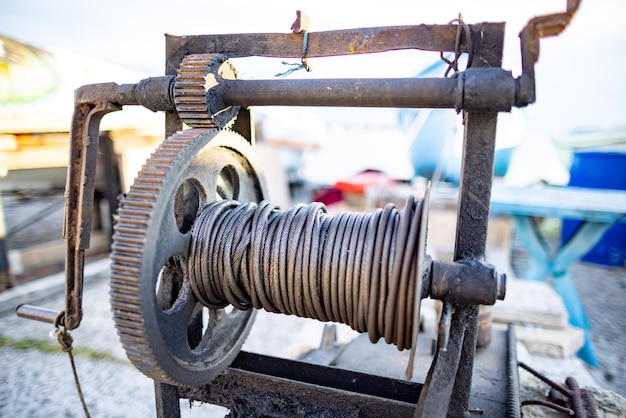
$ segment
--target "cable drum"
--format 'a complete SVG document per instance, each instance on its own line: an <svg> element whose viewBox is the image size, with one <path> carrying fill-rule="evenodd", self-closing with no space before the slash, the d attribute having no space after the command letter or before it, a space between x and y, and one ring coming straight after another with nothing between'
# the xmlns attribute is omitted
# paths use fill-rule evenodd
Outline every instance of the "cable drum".
<svg viewBox="0 0 626 418"><path fill-rule="evenodd" d="M418 316L421 292L421 269L424 234L423 227L424 202L410 196L403 211L399 211L391 204L370 214L346 212L331 217L322 203L299 205L283 211L266 201L246 204L231 200L218 200L206 206L195 222L188 261L191 287L198 302L212 309L220 309L230 304L241 311L253 308L325 321L344 323L361 332L368 332L371 341L376 342L381 338L396 345L399 350L411 348L414 338L414 322Z"/></svg>

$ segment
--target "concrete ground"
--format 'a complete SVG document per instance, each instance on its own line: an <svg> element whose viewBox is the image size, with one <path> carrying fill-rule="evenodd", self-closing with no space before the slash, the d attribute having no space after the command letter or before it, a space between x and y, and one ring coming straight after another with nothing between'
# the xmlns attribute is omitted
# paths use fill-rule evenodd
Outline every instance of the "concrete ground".
<svg viewBox="0 0 626 418"><path fill-rule="evenodd" d="M590 336L600 364L598 368L585 367L600 386L611 390L626 398L626 333L626 311L625 307L626 293L626 269L583 262L579 262L573 266L571 273L582 301L590 323ZM512 265L520 278L527 265L527 255L519 242L513 239L512 252Z"/></svg>
<svg viewBox="0 0 626 418"><path fill-rule="evenodd" d="M60 351L56 342L49 335L53 329L52 325L18 318L14 313L14 305L30 298L30 302L52 309L59 309L63 306L62 275L41 279L47 283L34 281L22 286L30 288L28 293L16 288L0 294L0 304L3 308L0 317L0 358L3 366L0 372L0 417L48 417L53 416L84 417L74 383L70 363L66 354ZM155 416L153 381L135 369L127 359L115 330L110 309L108 291L108 260L97 262L97 268L91 270L84 294L84 319L79 328L72 332L76 364L81 386L92 417L140 417ZM293 358L318 346L321 339L323 324L310 320L260 313L244 349L255 352ZM208 405L189 405L189 401L181 401L182 416L224 417L225 408ZM45 297L40 291L43 286L56 291ZM273 338L267 338L268 332Z"/></svg>
<svg viewBox="0 0 626 418"><path fill-rule="evenodd" d="M74 385L69 361L66 354L59 352L55 342L48 336L53 327L49 325L17 318L13 312L18 303L34 303L53 309L61 309L63 305L63 275L59 274L26 282L0 295L0 360L3 366L0 372L0 416L24 417L83 416ZM80 328L73 332L75 343L77 369L88 406L94 417L124 417L153 416L155 409L152 381L140 373L128 362L115 331L111 317L108 293L108 259L89 264L86 274L89 279L84 296L85 318ZM591 336L601 362L599 369L589 369L580 362L568 363L571 370L550 359L538 359L540 365L553 366L554 373L591 375L596 385L626 397L626 375L625 371L626 321L624 317L624 305L626 270L582 263L574 265L572 273L580 292L591 323ZM293 358L319 345L323 324L313 321L261 313L244 348L250 351ZM225 409L208 405L191 405L186 401L181 401L182 416L198 416L221 417L226 413ZM10 237L9 243L18 246L32 240L34 234L44 232L40 226L30 225ZM513 266L519 275L527 263L523 249L514 243L512 253ZM6 214L9 222L15 222L23 212L24 202L13 198ZM45 215L49 223L61 227L55 220L63 213L57 208ZM342 329L342 341L348 341L355 335L348 329ZM59 228L55 227L51 237L59 237ZM560 382L561 376L551 376ZM39 209L46 206L38 202ZM525 411L526 416L533 416Z"/></svg>

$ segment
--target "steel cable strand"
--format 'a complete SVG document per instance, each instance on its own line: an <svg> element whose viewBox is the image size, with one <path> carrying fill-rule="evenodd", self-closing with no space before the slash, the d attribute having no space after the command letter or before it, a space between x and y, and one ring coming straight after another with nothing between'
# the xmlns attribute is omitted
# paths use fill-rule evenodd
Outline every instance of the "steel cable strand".
<svg viewBox="0 0 626 418"><path fill-rule="evenodd" d="M332 311L328 313L324 310L323 303L323 289L318 274L319 261L318 254L320 249L319 246L321 239L320 235L322 222L320 217L325 217L325 206L318 202L309 205L309 210L307 214L307 221L303 243L304 251L302 275L305 279L305 288L308 292L305 291L305 301L309 307L310 317L319 320L326 322L333 318Z"/></svg>
<svg viewBox="0 0 626 418"><path fill-rule="evenodd" d="M412 312L411 308L413 304L414 292L414 280L409 279L415 275L411 268L412 268L413 255L417 248L417 243L419 235L420 223L419 224L420 213L419 206L421 202L411 201L410 212L407 204L405 211L405 215L409 220L409 230L405 250L402 254L402 258L401 281L400 288L406 290L400 294L400 298L396 304L396 319L398 320L397 327L399 334L396 340L402 344L397 344L400 350L411 347L412 319Z"/></svg>
<svg viewBox="0 0 626 418"><path fill-rule="evenodd" d="M360 218L360 222L357 237L355 241L354 262L354 267L352 277L346 279L351 281L352 294L351 305L351 312L352 316L350 326L355 330L359 332L365 332L365 330L358 327L358 317L360 293L360 278L362 275L362 248L361 244L365 238L366 231L368 222L367 215L363 214Z"/></svg>
<svg viewBox="0 0 626 418"><path fill-rule="evenodd" d="M302 248L301 257L298 258L299 263L299 267L297 271L299 277L302 284L303 294L303 302L305 310L305 316L309 318L318 319L322 318L318 313L312 292L316 288L316 284L310 274L310 266L311 262L310 258L312 251L312 246L315 240L316 231L315 231L317 216L317 211L320 203L308 205L303 233L300 236L298 246Z"/></svg>
<svg viewBox="0 0 626 418"><path fill-rule="evenodd" d="M344 308L346 304L345 291L345 272L346 258L342 250L346 241L351 223L350 222L350 214L344 212L328 220L328 229L331 229L332 224L332 220L336 220L337 224L336 232L337 230L336 239L328 241L335 244L325 246L332 247L332 254L329 265L330 269L328 269L331 278L335 278L335 280L328 280L331 286L330 290L331 298L331 308L334 318L337 318L339 322L347 323L347 320ZM320 231L323 237L324 232Z"/></svg>
<svg viewBox="0 0 626 418"><path fill-rule="evenodd" d="M385 247L391 247L389 240L390 220L395 209L390 203L382 211L380 220L376 229L376 237L373 237L375 244L373 252L371 281L369 299L369 308L367 312L367 326L371 343L377 342L383 332L383 327L379 327L378 313L384 305L385 301L384 299L386 287L387 276L383 274L383 266L388 261L383 259L383 251Z"/></svg>
<svg viewBox="0 0 626 418"><path fill-rule="evenodd" d="M355 222L350 237L348 264L346 270L346 275L345 279L346 287L346 310L349 319L348 323L356 330L355 325L354 327L357 308L356 305L356 301L358 298L358 277L360 274L360 266L359 261L360 257L360 253L357 249L362 237L365 214L355 214Z"/></svg>
<svg viewBox="0 0 626 418"><path fill-rule="evenodd" d="M257 308L325 321L345 323L360 332L368 332L373 343L382 338L402 349L412 346L411 332L415 303L411 295L415 292L417 264L415 256L422 203L410 198L402 215L392 204L371 214L343 213L333 217L326 214L322 204L299 205L283 212L266 202L246 204L215 202L207 206L200 215L194 227L189 258L192 288L200 303L210 302L212 307L222 307L229 303L239 309Z"/></svg>
<svg viewBox="0 0 626 418"><path fill-rule="evenodd" d="M390 222L390 226L387 230L386 242L388 243L383 246L383 252L381 276L385 279L382 281L381 294L385 296L379 298L378 317L378 328L381 336L384 336L385 322L384 323L385 306L390 285L389 283L392 270L393 260L396 255L395 248L395 236L397 232L400 218L399 212L394 208L392 215L392 219Z"/></svg>
<svg viewBox="0 0 626 418"><path fill-rule="evenodd" d="M250 283L252 287L251 295L253 298L253 306L258 309L264 308L271 312L276 312L276 309L265 293L265 286L263 282L263 269L262 250L264 246L264 236L267 229L269 215L272 207L268 202L264 201L259 204L257 209L253 214L251 228L252 235L248 253L249 259L249 268L251 268Z"/></svg>
<svg viewBox="0 0 626 418"><path fill-rule="evenodd" d="M289 284L290 274L287 262L287 257L289 246L288 236L290 232L291 224L297 210L292 210L285 213L279 220L276 231L276 237L274 241L274 253L277 254L278 260L274 261L277 266L278 276L276 280L278 283L275 291L278 293L274 296L280 305L283 313L287 314L291 305L289 295Z"/></svg>
<svg viewBox="0 0 626 418"><path fill-rule="evenodd" d="M359 328L363 330L367 330L367 316L369 300L369 295L371 291L370 283L372 279L372 266L373 254L375 246L376 232L381 215L382 209L377 209L372 216L369 216L363 248L362 271L365 270L365 274L362 275L359 284L360 287L358 303L358 317L357 319Z"/></svg>
<svg viewBox="0 0 626 418"><path fill-rule="evenodd" d="M325 239L324 244L325 247L320 260L320 265L323 269L321 273L329 275L323 278L330 286L328 290L331 294L330 307L336 321L347 324L351 322L348 307L351 297L348 276L350 269L350 265L353 255L350 251L350 237L356 221L355 213L343 212L336 216L325 219L325 224L327 224L327 232L323 235ZM326 255L326 249L329 245L333 247L332 252ZM336 233L334 241L329 241L334 230ZM337 223L335 226L333 222Z"/></svg>
<svg viewBox="0 0 626 418"><path fill-rule="evenodd" d="M252 209L249 204L240 206L231 210L233 216L228 218L232 222L225 222L223 227L218 233L224 244L223 251L224 259L219 259L216 267L227 273L222 284L226 289L226 297L233 306L243 305L248 309L254 306L254 303L250 296L251 292L251 284L247 281L238 282L238 277L248 277L240 272L248 269L247 260L247 254L251 240L251 236L249 226L252 221ZM232 239L228 239L230 234L233 234Z"/></svg>
<svg viewBox="0 0 626 418"><path fill-rule="evenodd" d="M203 262L206 258L205 254L214 252L213 241L202 238L211 236L211 229L218 226L224 220L219 216L229 207L235 207L234 202L221 201L220 205L214 205L213 210L205 213L205 216L199 216L194 225L194 229L198 229L203 230L208 229L208 233L195 236L194 245L190 245L189 264L189 271L191 276L199 279L189 281L194 295L199 302L204 306L215 308L221 308L227 306L226 302L223 298L213 297L217 292L216 288L215 292L205 288L208 283L209 287L213 281L207 280L204 276L214 269L206 269Z"/></svg>
<svg viewBox="0 0 626 418"><path fill-rule="evenodd" d="M275 239L275 235L282 212L277 207L273 206L269 215L267 232L263 242L263 250L261 258L263 262L264 288L268 298L272 301L275 313L282 312L279 305L280 298L275 298L276 289L274 289L276 279L275 272L272 268L275 263L275 257L276 258L272 252L272 245Z"/></svg>
<svg viewBox="0 0 626 418"><path fill-rule="evenodd" d="M243 232L243 228L246 220L236 215L241 210L241 206L234 206L228 211L221 214L221 221L210 236L212 237L211 241L210 251L203 254L205 258L210 254L217 254L214 260L210 271L205 270L203 273L203 281L204 287L212 290L225 301L222 305L231 304L238 309L249 309L252 304L244 289L241 289L236 281L237 271L240 267L240 263L236 261L237 251L233 260L233 255L227 246L233 241L228 239L228 233L239 237ZM223 279L223 284L213 279L217 272L221 272ZM232 229L235 222L240 227L237 229ZM237 242L241 244L243 240L240 237Z"/></svg>
<svg viewBox="0 0 626 418"><path fill-rule="evenodd" d="M291 313L301 317L307 317L303 299L303 286L300 273L302 266L302 247L300 244L306 219L306 216L297 216L293 219L295 223L289 236L289 242L293 243L295 238L297 244L289 247L294 247L294 251L290 253L289 257L293 261L288 264L292 267L292 272L290 276L290 282L292 285L293 291L290 295L293 301L293 307L295 308ZM297 215L308 210L304 207L298 211Z"/></svg>
<svg viewBox="0 0 626 418"><path fill-rule="evenodd" d="M385 328L384 337L386 342L392 344L398 336L396 331L395 322L395 317L396 313L395 306L397 303L398 295L402 293L400 287L400 276L402 261L402 256L405 250L406 238L408 234L410 217L408 212L413 204L407 201L403 217L401 219L398 231L396 235L395 252L395 256L392 262L392 266L387 297L385 307Z"/></svg>

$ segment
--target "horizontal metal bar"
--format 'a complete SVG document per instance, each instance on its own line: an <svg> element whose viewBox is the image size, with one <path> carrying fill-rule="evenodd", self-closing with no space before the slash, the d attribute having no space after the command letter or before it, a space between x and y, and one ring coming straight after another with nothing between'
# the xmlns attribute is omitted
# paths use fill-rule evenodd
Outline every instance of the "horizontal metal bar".
<svg viewBox="0 0 626 418"><path fill-rule="evenodd" d="M292 380L299 380L303 382L318 385L385 398L411 403L416 403L422 385L418 383L379 376L327 366L314 364L241 351L230 367Z"/></svg>
<svg viewBox="0 0 626 418"><path fill-rule="evenodd" d="M457 25L424 25L379 27L348 29L317 32L309 32L307 53L308 57L317 57L371 53L403 49L417 49L431 51L453 51L457 29ZM222 53L231 58L252 56L275 57L300 57L302 52L302 34L294 33L245 33L239 34L177 36L166 34L167 42L186 46L187 54L206 53ZM466 51L466 45L462 44L462 51Z"/></svg>
<svg viewBox="0 0 626 418"><path fill-rule="evenodd" d="M16 312L17 316L22 318L29 319L51 324L54 324L59 314L59 311L52 310L35 306L24 304L17 306Z"/></svg>
<svg viewBox="0 0 626 418"><path fill-rule="evenodd" d="M174 81L174 77L170 76L163 76L159 77L150 77L142 80L134 84L125 84L119 85L113 82L92 84L82 86L75 91L75 105L89 105L94 106L101 103L106 103L117 106L132 105L141 105L153 111L171 111L175 109L173 104L172 91Z"/></svg>
<svg viewBox="0 0 626 418"><path fill-rule="evenodd" d="M493 305L498 300L504 300L506 289L506 275L497 273L494 266L485 263L478 259L467 258L461 261L449 262L436 260L432 262L431 282L429 288L431 298L458 304L472 304Z"/></svg>
<svg viewBox="0 0 626 418"><path fill-rule="evenodd" d="M481 69L469 69L450 78L329 79L259 80L220 80L219 84L208 92L207 101L211 110L215 113L224 106L268 106L272 105L291 106L386 107L409 108L451 108L484 112L510 111L515 101L516 83L510 72L499 68L485 68Z"/></svg>
<svg viewBox="0 0 626 418"><path fill-rule="evenodd" d="M250 106L267 106L271 105L294 106L329 106L382 107L420 107L453 108L458 100L457 89L458 80L450 78L399 78L395 79L310 79L282 80L223 80L223 100L227 105Z"/></svg>
<svg viewBox="0 0 626 418"><path fill-rule="evenodd" d="M396 50L412 49L428 51L454 51L457 31L457 25L423 25L361 28L316 32L308 32L307 58L375 53ZM299 33L248 33L242 34L177 36L166 34L166 74L175 74L178 65L185 55L193 54L220 53L230 58L257 56L262 57L291 58L301 58L303 35ZM504 23L478 23L469 25L474 43L480 43L483 33L496 31L504 32ZM460 48L463 53L468 50L463 38Z"/></svg>
<svg viewBox="0 0 626 418"><path fill-rule="evenodd" d="M207 385L189 388L179 387L179 394L181 398L221 405L231 409L234 416L264 416L281 417L304 416L348 416L371 417L389 416L400 417L412 417L421 385L417 383L402 381L322 366L242 352L231 366L221 375ZM367 392L381 390L397 398L398 394L393 389L406 392L397 385L405 386L409 389L406 395L401 395L406 401L378 395L373 395Z"/></svg>

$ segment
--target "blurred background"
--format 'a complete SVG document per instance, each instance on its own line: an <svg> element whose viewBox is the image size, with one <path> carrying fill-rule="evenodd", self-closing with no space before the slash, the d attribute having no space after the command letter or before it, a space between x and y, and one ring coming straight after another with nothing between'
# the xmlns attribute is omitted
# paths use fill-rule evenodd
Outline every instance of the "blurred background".
<svg viewBox="0 0 626 418"><path fill-rule="evenodd" d="M185 1L174 3L159 1L126 2L119 0L93 3L65 0L50 2L4 0L0 8L0 34L53 53L53 70L57 85L52 92L54 101L45 101L38 114L33 112L34 97L20 99L28 107L0 101L0 129L5 133L29 126L14 126L25 108L30 129L47 120L47 129L68 127L73 89L88 82L132 83L143 77L164 74L164 32L176 35L257 32L288 32L297 10L302 8L310 17L312 31L359 27L429 23L446 23L462 12L465 22L507 21L504 67L516 75L520 73L519 32L531 16L564 10L565 1L502 2L493 0L417 2L389 1L384 3L312 1L238 1L236 8L205 1ZM563 184L568 181L567 150L575 146L601 144L626 124L626 117L622 110L626 100L626 82L621 72L625 57L626 31L616 18L624 13L626 5L618 0L584 1L569 28L560 36L542 40L540 58L537 67L537 103L503 118L508 120L499 125L499 148L515 149L510 168L511 182L521 184L542 180ZM298 155L298 175L314 183L330 183L367 169L381 170L396 178L410 178L416 170L415 163L405 157L417 134L409 129L416 112L403 119L395 109L266 109L258 109L257 120L265 125L265 137L305 143L303 155ZM411 77L421 73L439 60L437 53L402 51L356 57L311 59L312 72L301 71L291 74L290 78L359 77ZM147 111L129 109L106 117L105 124L134 125L143 133L159 135L161 120ZM240 78L270 78L286 69L279 59L235 59ZM443 116L449 123L442 129L441 138L455 134L459 122L451 110ZM454 165L454 153L459 147L459 140L442 150ZM332 159L347 154L360 156L339 161ZM0 92L8 82L5 74L0 80ZM294 114L304 123L293 124ZM588 135L583 138L571 136L582 132ZM285 156L284 163L288 165L294 162Z"/></svg>
<svg viewBox="0 0 626 418"><path fill-rule="evenodd" d="M135 83L146 77L163 75L165 62L165 33L180 35L266 32L288 33L299 9L310 16L311 32L360 27L447 23L462 13L464 22L503 21L507 23L503 66L517 76L521 71L518 33L532 16L564 11L566 0L503 1L499 0L342 1L242 0L233 3L190 0L172 2L153 0L90 2L74 0L0 0L0 181L5 219L0 219L0 273L10 267L8 278L0 277L0 290L64 268L61 229L69 133L74 89L85 84L102 82ZM584 0L569 27L558 37L541 39L541 53L536 68L537 103L498 117L496 173L508 185L569 184L575 153L616 152L621 159L611 168L602 162L581 171L602 173L599 183L615 180L611 187L625 189L626 95L626 31L622 19L626 12L624 0ZM285 208L294 202L323 196L332 187L390 180L418 184L423 178L445 180L453 187L458 180L463 120L452 110L365 109L343 108L267 108L254 109L259 149L270 184L270 199ZM107 255L115 196L105 196L106 183L113 178L122 190L128 188L142 163L163 138L164 116L131 106L103 118L99 167L113 167L116 173L98 173L97 195L99 212L91 245L94 257ZM308 59L312 72L296 71L289 78L334 78L442 76L445 68L436 52L398 51L364 56ZM604 322L593 323L602 332L606 361L596 379L625 395L623 341L613 337L624 334L623 297L625 283L623 265L610 271L614 287L602 294L590 280L584 292L599 291L593 305ZM233 60L241 78L272 78L288 69L279 59L246 58ZM506 239L497 246L526 262L508 223L504 228ZM542 229L554 238L560 233L560 223L545 222ZM20 391L15 389L0 405L11 411ZM109 321L107 297L97 294L103 305L100 309ZM107 335L107 341L121 351L118 341ZM594 275L609 277L606 270L593 270ZM592 274L584 270L579 284ZM15 330L25 323L12 319ZM605 304L606 293L616 299ZM453 234L454 223L444 223ZM374 175L359 177L366 170Z"/></svg>

